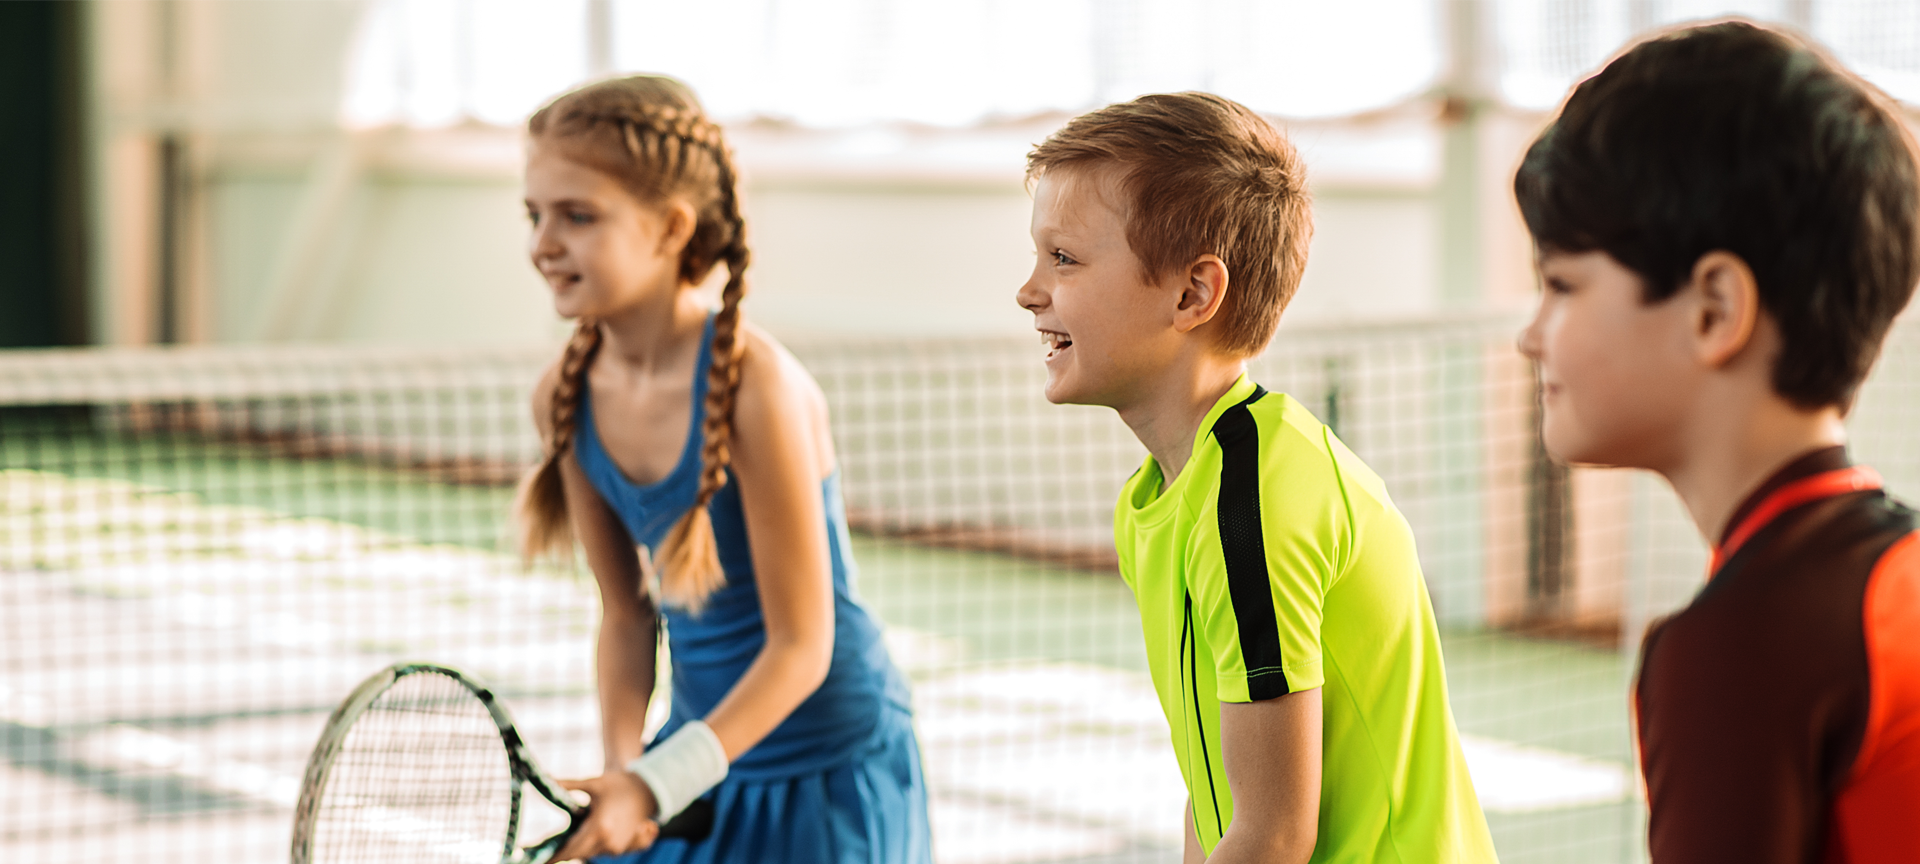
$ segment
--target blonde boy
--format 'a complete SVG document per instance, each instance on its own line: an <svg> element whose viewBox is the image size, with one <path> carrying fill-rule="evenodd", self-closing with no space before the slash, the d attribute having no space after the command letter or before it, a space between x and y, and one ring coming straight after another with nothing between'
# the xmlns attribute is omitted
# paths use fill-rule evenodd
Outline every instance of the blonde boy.
<svg viewBox="0 0 1920 864"><path fill-rule="evenodd" d="M1376 475L1295 400L1257 387L1246 375L1244 362L1265 348L1302 273L1311 226L1302 165L1281 133L1241 105L1204 93L1146 96L1077 117L1029 154L1037 265L1017 297L1046 341L1049 401L1113 407L1151 453L1116 502L1115 532L1122 573L1138 601L1152 674L1190 796L1186 861L1477 863L1495 858L1465 767L1447 701L1437 630L1409 530Z"/></svg>

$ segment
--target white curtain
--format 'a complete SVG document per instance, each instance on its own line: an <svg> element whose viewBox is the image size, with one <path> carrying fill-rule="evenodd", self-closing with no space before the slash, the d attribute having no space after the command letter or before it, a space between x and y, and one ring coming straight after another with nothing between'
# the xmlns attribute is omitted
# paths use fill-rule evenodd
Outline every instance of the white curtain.
<svg viewBox="0 0 1920 864"><path fill-rule="evenodd" d="M611 33L589 33L589 0L372 0L348 65L346 120L355 125L398 123L431 126L466 121L515 125L541 101L588 77L593 38L606 38L615 71L666 72L689 82L719 118L770 117L816 127L845 127L892 121L950 126L1048 111L1076 111L1147 92L1207 88L1279 116L1341 116L1392 105L1431 89L1442 66L1440 27L1433 0L1376 0L1364 4L1310 0L621 0L607 0Z"/></svg>
<svg viewBox="0 0 1920 864"><path fill-rule="evenodd" d="M517 124L542 101L590 77L589 57L608 56L611 71L665 72L691 83L713 114L724 119L773 118L813 127L848 127L887 122L956 126L1047 111L1077 111L1148 92L1193 89L1216 91L1270 114L1298 118L1352 115L1393 105L1432 90L1446 67L1445 0L648 0L370 0L349 65L344 117L352 125ZM1920 102L1920 0L1483 0L1492 30L1489 49L1500 98L1515 107L1548 110L1639 31L1731 13L1806 28L1855 70L1903 100ZM608 22L605 33L589 32L594 19Z"/></svg>
<svg viewBox="0 0 1920 864"><path fill-rule="evenodd" d="M1783 24L1809 34L1855 72L1903 102L1920 102L1920 2L1913 0L1513 0L1495 2L1501 95L1508 103L1525 108L1547 110L1557 105L1577 82L1594 72L1627 43L1632 35L1686 22L1733 15Z"/></svg>

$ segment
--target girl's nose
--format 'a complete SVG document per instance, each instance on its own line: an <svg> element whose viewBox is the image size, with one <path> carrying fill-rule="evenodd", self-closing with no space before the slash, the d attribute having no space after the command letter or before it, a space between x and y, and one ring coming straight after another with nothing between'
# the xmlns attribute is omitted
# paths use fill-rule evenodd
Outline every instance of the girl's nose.
<svg viewBox="0 0 1920 864"><path fill-rule="evenodd" d="M541 221L531 226L529 241L529 253L536 263L545 259L555 257L560 253L560 246L550 232L549 228L551 223L547 221Z"/></svg>

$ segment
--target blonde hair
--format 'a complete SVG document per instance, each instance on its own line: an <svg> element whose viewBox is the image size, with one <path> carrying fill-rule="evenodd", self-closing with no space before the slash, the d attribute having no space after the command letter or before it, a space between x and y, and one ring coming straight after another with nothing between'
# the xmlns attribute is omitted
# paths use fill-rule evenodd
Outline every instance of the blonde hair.
<svg viewBox="0 0 1920 864"><path fill-rule="evenodd" d="M1216 254L1231 268L1232 284L1218 313L1218 339L1222 348L1245 358L1259 354L1268 345L1304 271L1313 226L1304 165L1286 137L1268 121L1238 103L1206 92L1147 95L1077 116L1028 153L1028 179L1065 169L1115 168L1127 218L1127 240L1149 279L1167 275L1203 254Z"/></svg>
<svg viewBox="0 0 1920 864"><path fill-rule="evenodd" d="M661 76L633 76L598 82L560 96L534 114L527 123L530 136L559 147L568 157L617 179L641 201L656 202L678 197L690 202L697 215L696 225L681 258L680 279L697 285L722 261L729 269L720 309L715 315L703 430L702 467L695 503L669 532L658 556L662 600L697 611L725 580L706 506L726 482L731 456L732 417L740 376L739 304L745 293L743 274L749 262L737 192L737 174L720 128L707 118L690 90L678 81ZM585 375L603 339L597 322L583 317L562 355L551 407L552 432L544 459L523 478L514 504L522 555L529 560L538 555L571 552L573 538L558 466L571 448Z"/></svg>

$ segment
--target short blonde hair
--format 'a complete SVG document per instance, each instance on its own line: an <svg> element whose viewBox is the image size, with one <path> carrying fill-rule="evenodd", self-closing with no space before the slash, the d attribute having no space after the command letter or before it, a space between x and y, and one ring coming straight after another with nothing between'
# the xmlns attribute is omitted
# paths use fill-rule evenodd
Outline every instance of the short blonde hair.
<svg viewBox="0 0 1920 864"><path fill-rule="evenodd" d="M1147 95L1078 116L1028 153L1028 180L1056 171L1113 169L1127 220L1127 241L1150 279L1165 276L1206 253L1218 256L1228 267L1231 285L1217 317L1220 347L1241 357L1264 351L1301 279L1313 226L1304 166L1286 137L1268 121L1236 102L1206 92Z"/></svg>

